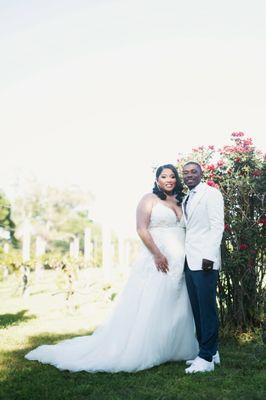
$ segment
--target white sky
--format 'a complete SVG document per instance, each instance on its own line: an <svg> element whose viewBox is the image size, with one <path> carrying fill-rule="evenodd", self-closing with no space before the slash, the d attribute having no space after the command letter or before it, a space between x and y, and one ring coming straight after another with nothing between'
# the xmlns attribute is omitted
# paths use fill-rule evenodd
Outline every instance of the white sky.
<svg viewBox="0 0 266 400"><path fill-rule="evenodd" d="M223 0L187 0L116 0L42 0L22 1L0 0L0 119L1 151L0 186L8 192L15 175L24 171L34 173L41 182L55 184L77 184L95 193L97 200L96 213L127 230L134 229L135 207L141 195L151 189L153 180L151 165L175 161L179 152L185 152L198 145L207 144L222 145L229 141L230 132L240 130L253 137L258 148L265 149L264 140L266 124L266 77L266 4L264 0Z"/></svg>

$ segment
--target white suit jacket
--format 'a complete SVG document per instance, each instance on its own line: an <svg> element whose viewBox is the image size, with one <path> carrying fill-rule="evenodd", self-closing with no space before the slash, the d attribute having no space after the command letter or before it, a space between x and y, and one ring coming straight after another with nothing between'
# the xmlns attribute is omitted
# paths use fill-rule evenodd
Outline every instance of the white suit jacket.
<svg viewBox="0 0 266 400"><path fill-rule="evenodd" d="M224 204L221 192L215 188L201 182L196 188L196 192L191 199L188 216L185 215L184 204L188 195L184 198L182 206L186 228L185 251L188 265L191 270L201 270L203 258L214 261L214 269L218 270L221 265L220 247L224 228Z"/></svg>

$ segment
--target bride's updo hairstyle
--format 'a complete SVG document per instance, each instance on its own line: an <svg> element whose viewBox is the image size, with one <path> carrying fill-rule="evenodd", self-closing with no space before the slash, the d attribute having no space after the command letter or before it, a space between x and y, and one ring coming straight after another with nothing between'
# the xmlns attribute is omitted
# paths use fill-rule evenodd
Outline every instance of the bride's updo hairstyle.
<svg viewBox="0 0 266 400"><path fill-rule="evenodd" d="M183 186L177 172L176 168L171 164L164 164L166 165L159 166L156 171L156 180L154 184L153 191L154 194L158 196L161 200L165 200L167 196L166 196L165 192L161 189L157 183L157 181L159 177L164 169L169 169L174 173L176 180L176 185L173 191L174 196L175 194L176 200L178 205L181 205L184 195L183 190Z"/></svg>

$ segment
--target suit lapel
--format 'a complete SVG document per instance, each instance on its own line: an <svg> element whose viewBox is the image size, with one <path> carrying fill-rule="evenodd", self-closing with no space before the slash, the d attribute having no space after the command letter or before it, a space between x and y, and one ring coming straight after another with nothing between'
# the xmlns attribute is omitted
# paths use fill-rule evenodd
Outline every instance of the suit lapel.
<svg viewBox="0 0 266 400"><path fill-rule="evenodd" d="M208 187L206 184L203 184L199 191L195 193L195 194L190 205L190 210L189 215L187 221L188 222L190 221L193 214L196 208L204 194L205 194Z"/></svg>
<svg viewBox="0 0 266 400"><path fill-rule="evenodd" d="M182 205L182 210L185 221L186 223L187 221L187 217L185 211L185 209L184 205L189 195L189 193L183 198Z"/></svg>

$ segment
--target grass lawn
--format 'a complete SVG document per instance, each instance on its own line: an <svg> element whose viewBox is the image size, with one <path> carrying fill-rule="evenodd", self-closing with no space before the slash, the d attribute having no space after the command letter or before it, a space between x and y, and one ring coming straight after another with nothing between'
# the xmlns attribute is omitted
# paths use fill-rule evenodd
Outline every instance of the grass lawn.
<svg viewBox="0 0 266 400"><path fill-rule="evenodd" d="M85 372L74 373L62 372L51 366L25 360L24 355L31 349L41 344L55 343L60 340L79 335L91 333L99 323L103 321L114 303L113 299L125 280L118 274L113 284L108 286L101 283L100 271L95 270L89 273L85 271L81 272L76 294L72 298L70 304L66 305L64 294L58 292L57 278L54 271L45 271L38 282L32 282L31 294L21 299L15 277L10 277L0 284L0 399L9 400L92 400L125 400L173 400L185 399L190 400L213 399L217 400L266 399L266 382L265 363L266 349L259 339L255 341L225 341L221 345L222 366L216 368L213 373L188 376L184 373L184 362L166 364L142 372L109 374L103 373L90 374Z"/></svg>

